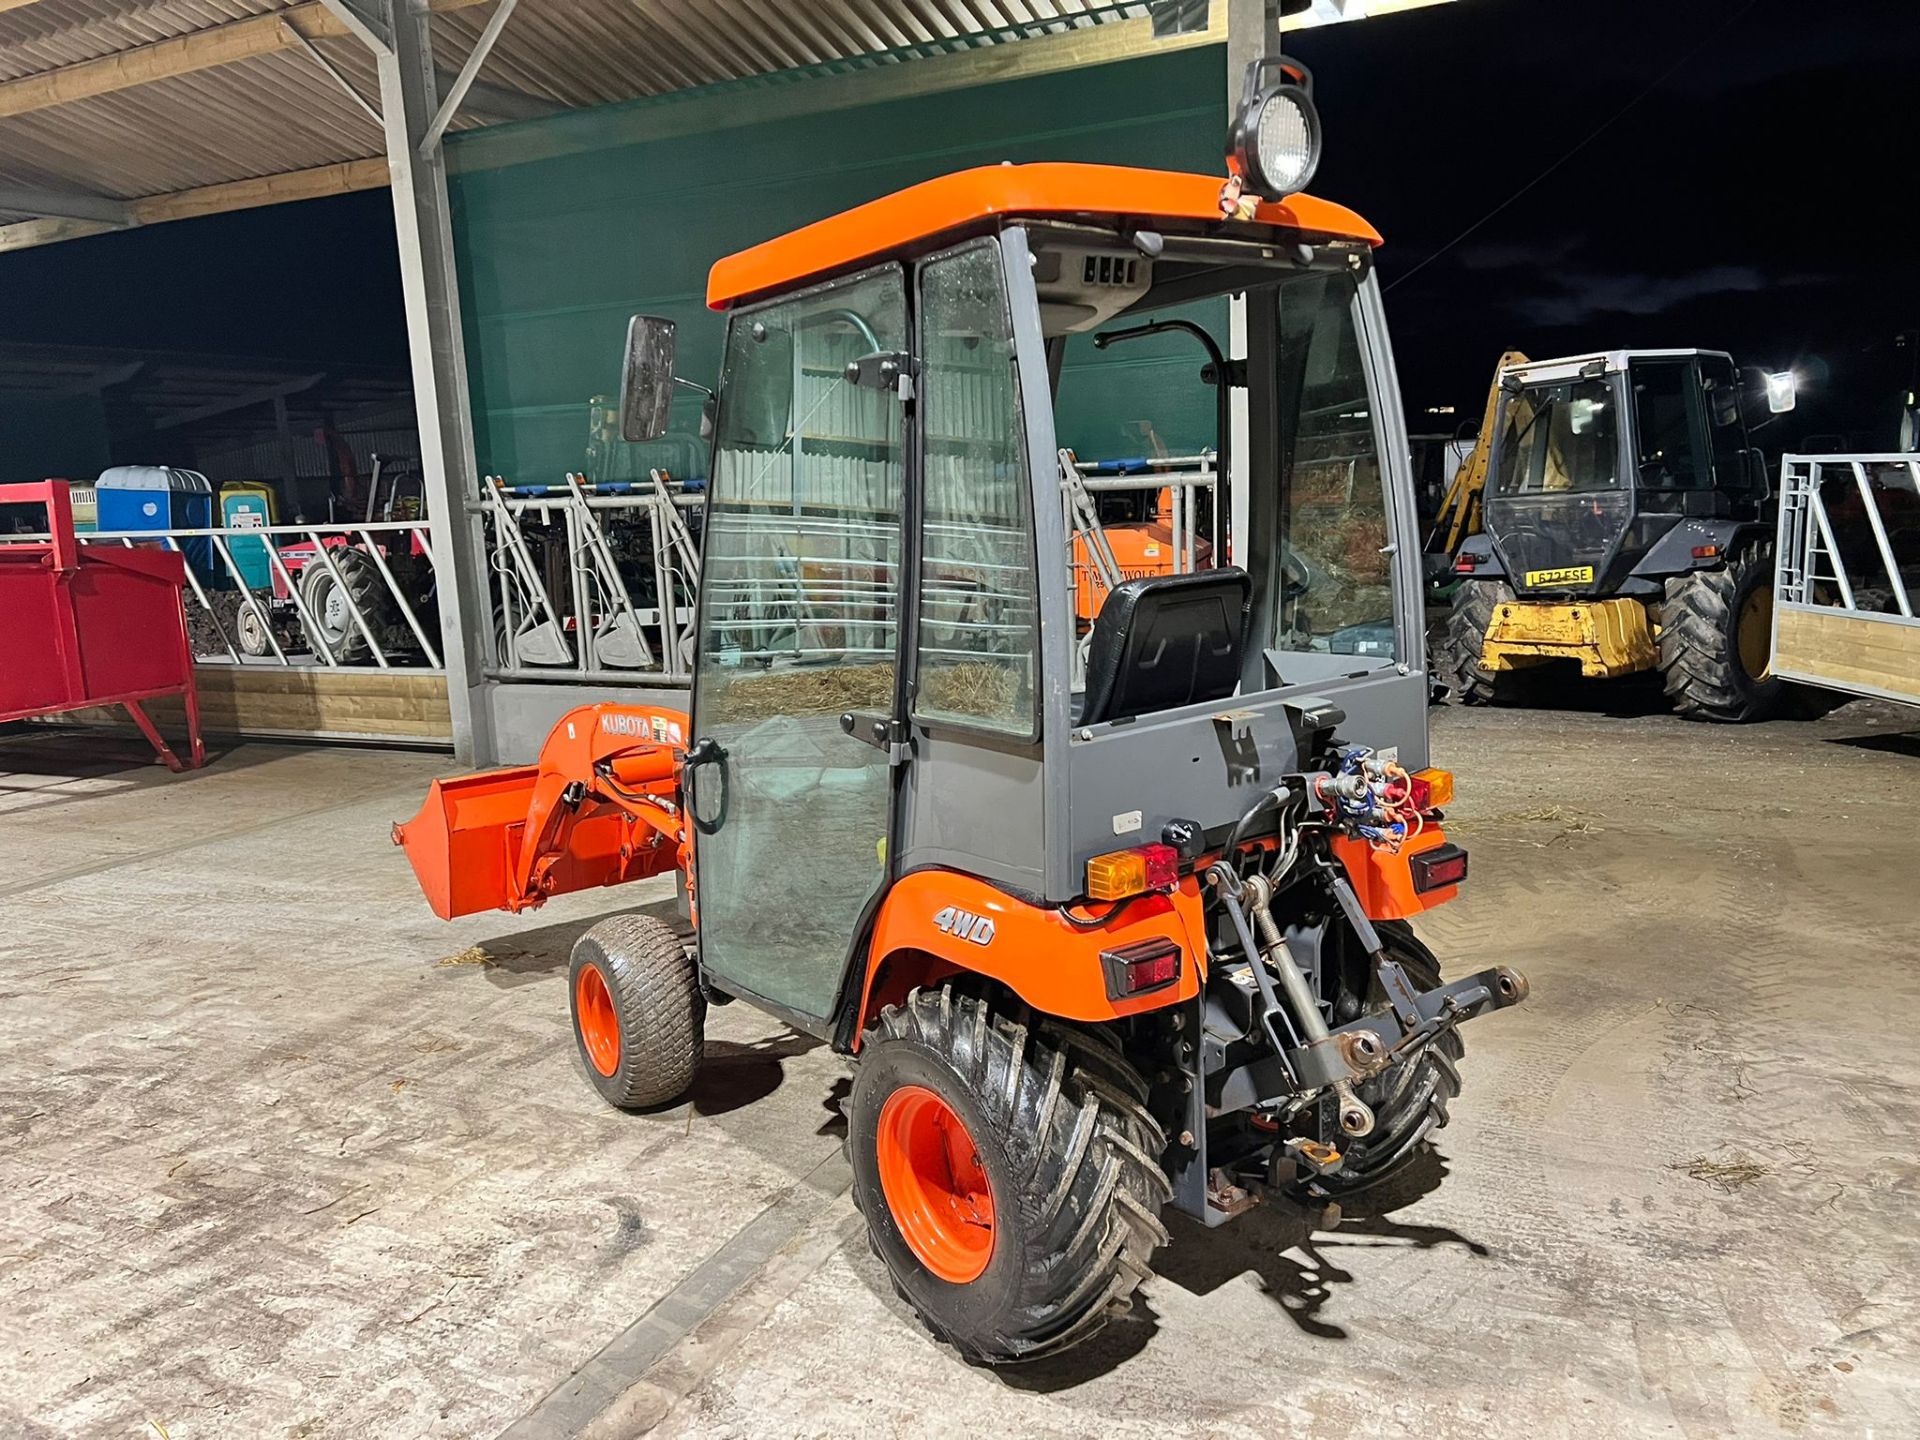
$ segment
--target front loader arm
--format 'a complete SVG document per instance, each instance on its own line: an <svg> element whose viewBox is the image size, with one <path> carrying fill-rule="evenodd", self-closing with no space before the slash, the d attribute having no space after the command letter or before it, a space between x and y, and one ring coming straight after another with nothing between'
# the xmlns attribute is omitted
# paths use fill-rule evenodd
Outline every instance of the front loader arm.
<svg viewBox="0 0 1920 1440"><path fill-rule="evenodd" d="M680 797L680 771L689 719L681 712L648 706L601 704L572 710L553 728L536 764L437 780L416 817L393 828L394 843L403 847L434 913L446 919L491 909L522 910L538 906L551 896L604 886L686 868L689 844Z"/></svg>

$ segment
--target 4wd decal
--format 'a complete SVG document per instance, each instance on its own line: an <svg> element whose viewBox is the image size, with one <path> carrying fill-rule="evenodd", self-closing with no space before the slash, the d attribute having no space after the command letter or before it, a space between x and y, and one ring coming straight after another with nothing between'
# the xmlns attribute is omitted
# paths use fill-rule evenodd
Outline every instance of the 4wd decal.
<svg viewBox="0 0 1920 1440"><path fill-rule="evenodd" d="M989 945L994 940L995 924L991 917L983 916L949 905L936 912L932 922L938 929L948 934L981 946Z"/></svg>

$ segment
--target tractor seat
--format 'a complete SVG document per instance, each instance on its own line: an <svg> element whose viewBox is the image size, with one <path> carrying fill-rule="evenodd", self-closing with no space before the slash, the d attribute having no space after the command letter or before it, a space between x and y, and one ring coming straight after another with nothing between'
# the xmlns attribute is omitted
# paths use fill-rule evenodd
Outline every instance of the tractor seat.
<svg viewBox="0 0 1920 1440"><path fill-rule="evenodd" d="M1091 725L1228 697L1238 686L1251 592L1250 576L1240 568L1226 567L1183 574L1132 579L1113 588L1105 599L1091 634L1085 697L1076 723Z"/></svg>

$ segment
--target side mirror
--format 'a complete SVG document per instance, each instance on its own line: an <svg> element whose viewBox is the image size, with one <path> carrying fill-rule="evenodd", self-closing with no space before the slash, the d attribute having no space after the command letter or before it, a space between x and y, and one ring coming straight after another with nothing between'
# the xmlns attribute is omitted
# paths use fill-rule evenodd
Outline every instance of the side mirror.
<svg viewBox="0 0 1920 1440"><path fill-rule="evenodd" d="M620 409L622 439L632 443L655 440L667 432L674 385L676 326L673 320L638 314L630 319L623 364Z"/></svg>

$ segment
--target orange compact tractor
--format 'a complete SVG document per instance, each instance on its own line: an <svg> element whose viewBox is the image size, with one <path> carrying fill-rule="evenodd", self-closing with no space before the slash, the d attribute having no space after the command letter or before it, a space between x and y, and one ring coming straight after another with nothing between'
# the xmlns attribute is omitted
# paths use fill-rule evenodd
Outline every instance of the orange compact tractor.
<svg viewBox="0 0 1920 1440"><path fill-rule="evenodd" d="M616 1105L669 1102L697 1071L708 1004L743 999L854 1058L847 1144L856 1195L878 1253L927 1325L969 1358L996 1363L1055 1351L1090 1335L1147 1274L1168 1204L1211 1226L1266 1200L1323 1202L1390 1177L1413 1159L1459 1092L1463 1023L1523 998L1525 981L1501 967L1448 979L1407 922L1460 890L1468 857L1442 830L1452 777L1428 767L1420 547L1408 453L1366 221L1301 191L1317 161L1319 131L1304 70L1271 60L1251 68L1226 178L1069 163L981 168L920 184L719 261L708 299L728 320L714 429L690 715L608 704L568 714L536 766L443 782L399 838L441 915L536 904L549 895L683 868L698 942L634 915L607 920L580 939L572 963L573 1016L588 1075ZM1069 335L1222 296L1244 304L1247 355L1224 375L1247 419L1243 490L1207 567L1113 584L1079 658L1056 407ZM637 316L630 327L621 412L629 440L660 434L673 396L674 325Z"/></svg>

